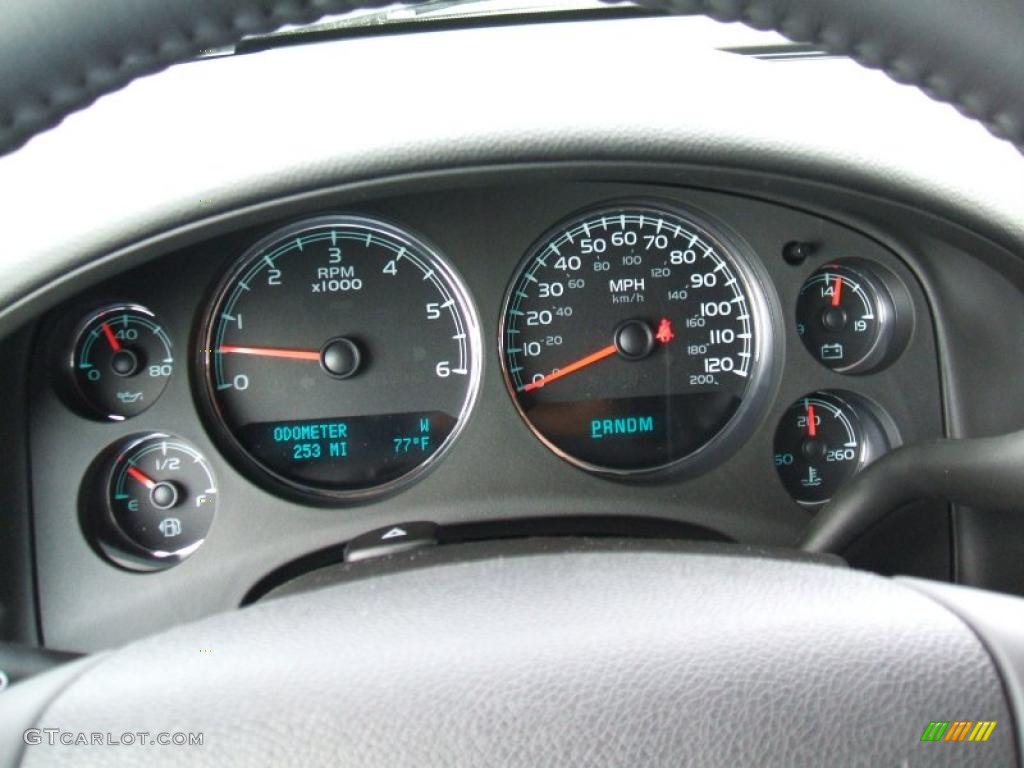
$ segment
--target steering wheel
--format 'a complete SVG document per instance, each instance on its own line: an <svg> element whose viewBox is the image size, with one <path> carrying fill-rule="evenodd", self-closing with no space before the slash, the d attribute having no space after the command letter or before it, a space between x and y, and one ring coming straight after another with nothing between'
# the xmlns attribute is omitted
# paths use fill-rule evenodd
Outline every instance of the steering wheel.
<svg viewBox="0 0 1024 768"><path fill-rule="evenodd" d="M250 608L180 627L115 651L91 656L14 686L0 697L0 742L10 763L136 765L140 751L129 744L167 734L201 734L202 745L145 751L147 763L239 764L504 765L604 765L1019 764L1024 712L1024 601L968 589L848 571L832 560L751 550L621 542L531 540L446 546L313 573ZM9 152L68 114L132 79L249 34L377 2L333 0L82 0L8 0L0 16L0 153ZM1015 0L891 2L884 0L649 0L649 5L750 23L857 59L954 105L1018 147L1024 147L1024 11ZM923 739L932 721L997 722L985 744L931 744ZM89 749L68 749L65 734L85 739Z"/></svg>

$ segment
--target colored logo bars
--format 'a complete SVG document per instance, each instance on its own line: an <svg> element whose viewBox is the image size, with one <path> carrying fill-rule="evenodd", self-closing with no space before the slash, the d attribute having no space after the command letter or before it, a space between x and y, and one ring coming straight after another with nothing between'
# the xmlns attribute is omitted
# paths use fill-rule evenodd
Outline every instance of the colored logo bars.
<svg viewBox="0 0 1024 768"><path fill-rule="evenodd" d="M920 740L924 742L952 741L957 742L970 741L983 742L988 740L997 725L997 721L930 721L923 733Z"/></svg>

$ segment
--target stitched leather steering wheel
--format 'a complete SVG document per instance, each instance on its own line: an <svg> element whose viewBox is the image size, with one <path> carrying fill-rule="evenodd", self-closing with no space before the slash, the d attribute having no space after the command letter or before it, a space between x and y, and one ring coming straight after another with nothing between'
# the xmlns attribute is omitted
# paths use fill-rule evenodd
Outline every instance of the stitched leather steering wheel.
<svg viewBox="0 0 1024 768"><path fill-rule="evenodd" d="M6 154L72 112L135 79L197 55L203 49L234 44L244 35L268 32L285 24L309 22L330 13L390 4L384 0L37 0L6 0L0 16L0 154ZM640 0L640 4L680 13L702 13L724 21L742 21L755 27L775 30L796 41L813 43L832 53L850 56L868 67L881 68L897 81L914 85L981 122L994 134L1024 147L1024 18L1019 0L980 0L968 4L951 0L857 0Z"/></svg>
<svg viewBox="0 0 1024 768"><path fill-rule="evenodd" d="M856 573L819 561L792 561L758 553L679 551L666 544L532 542L452 546L313 575L278 599L167 632L113 652L94 656L18 685L0 696L0 759L32 765L137 765L144 753L146 764L246 765L591 765L1018 764L1024 706L1024 600ZM7 0L0 13L0 152L12 151L71 112L136 78L248 34L380 2L333 0ZM648 5L748 22L859 60L952 104L1021 148L1024 143L1024 12L1015 0L958 3L953 0L645 0ZM999 722L984 745L933 745L919 742L928 721L958 718ZM123 744L73 749L25 740L28 728L119 735ZM123 743L123 734L203 733L203 746L140 751Z"/></svg>

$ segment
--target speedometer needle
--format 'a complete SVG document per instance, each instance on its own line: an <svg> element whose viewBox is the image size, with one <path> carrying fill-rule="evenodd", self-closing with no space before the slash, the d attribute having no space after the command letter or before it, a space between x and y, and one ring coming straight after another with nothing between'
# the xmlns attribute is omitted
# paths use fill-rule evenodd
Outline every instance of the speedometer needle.
<svg viewBox="0 0 1024 768"><path fill-rule="evenodd" d="M523 386L519 391L526 392L534 390L583 368L613 355L618 351L616 345L611 344L554 372Z"/></svg>
<svg viewBox="0 0 1024 768"><path fill-rule="evenodd" d="M311 361L318 362L321 357L320 352L311 350L305 350L281 348L237 346L231 345L221 345L217 351L221 353L230 353Z"/></svg>

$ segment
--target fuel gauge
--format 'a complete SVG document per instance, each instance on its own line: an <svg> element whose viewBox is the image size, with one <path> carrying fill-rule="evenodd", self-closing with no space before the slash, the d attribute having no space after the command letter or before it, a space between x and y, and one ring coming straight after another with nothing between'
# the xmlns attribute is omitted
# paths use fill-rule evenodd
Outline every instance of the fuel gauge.
<svg viewBox="0 0 1024 768"><path fill-rule="evenodd" d="M86 483L85 523L88 531L107 557L127 569L148 571L165 568L182 561L201 546L212 524L217 504L217 484L206 458L192 445L179 437L162 433L151 433L119 442L103 455Z"/></svg>
<svg viewBox="0 0 1024 768"><path fill-rule="evenodd" d="M787 409L776 432L774 448L774 463L784 485L795 501L808 506L817 506L829 500L842 485L861 469L892 447L894 430L883 427L884 418L873 404L849 393L816 392L800 399Z"/></svg>

